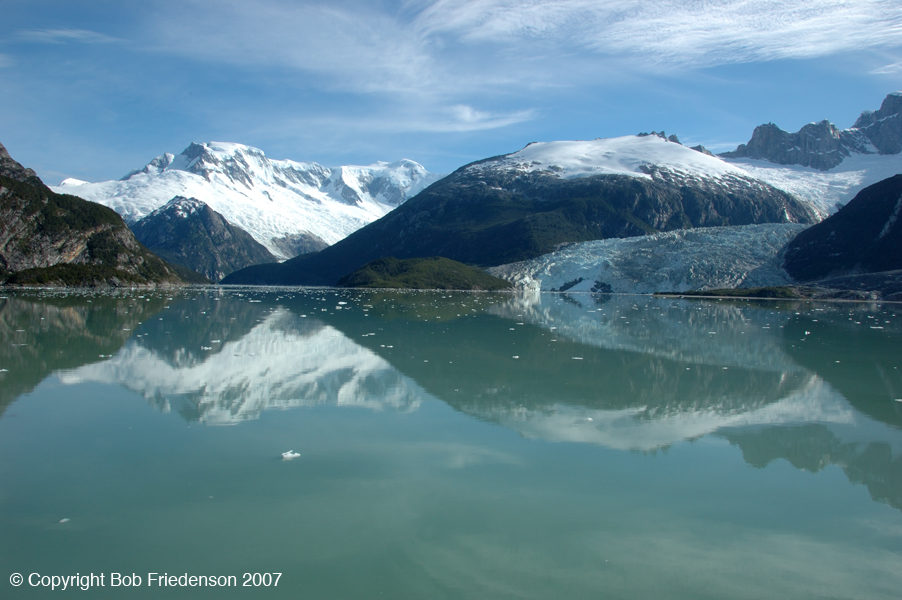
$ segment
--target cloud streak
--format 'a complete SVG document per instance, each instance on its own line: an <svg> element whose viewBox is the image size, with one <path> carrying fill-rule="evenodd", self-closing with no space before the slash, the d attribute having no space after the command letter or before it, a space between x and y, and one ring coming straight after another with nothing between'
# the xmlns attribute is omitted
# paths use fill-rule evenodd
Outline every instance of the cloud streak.
<svg viewBox="0 0 902 600"><path fill-rule="evenodd" d="M902 6L894 0L801 0L791 3L774 0L689 0L650 2L627 0L410 0L394 12L381 5L348 2L328 4L266 0L252 4L235 0L207 1L187 0L176 10L159 10L147 19L146 43L157 51L176 54L197 61L285 70L298 75L296 81L311 88L369 94L400 94L447 106L478 102L470 95L513 94L524 90L581 84L588 78L621 78L643 73L782 59L805 59L855 50L902 47ZM93 40L89 32L44 30L30 33L36 41Z"/></svg>
<svg viewBox="0 0 902 600"><path fill-rule="evenodd" d="M647 62L703 66L715 64L823 56L845 51L902 44L902 6L898 2L883 0L800 0L790 3L774 0L689 0L641 3L628 0L611 0L601 3L589 0L439 0L422 9L415 22L415 27L425 35L448 35L467 43L511 44L529 40L575 45L608 55L641 55Z"/></svg>
<svg viewBox="0 0 902 600"><path fill-rule="evenodd" d="M116 43L124 40L93 31L80 29L38 29L36 30L24 30L20 31L16 34L16 38L21 41L27 42L47 44L66 44L70 43L99 44Z"/></svg>

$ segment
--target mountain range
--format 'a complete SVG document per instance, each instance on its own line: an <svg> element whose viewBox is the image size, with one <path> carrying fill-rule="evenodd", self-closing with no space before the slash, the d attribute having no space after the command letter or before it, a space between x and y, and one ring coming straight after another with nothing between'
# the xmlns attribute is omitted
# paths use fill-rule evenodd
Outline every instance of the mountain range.
<svg viewBox="0 0 902 600"><path fill-rule="evenodd" d="M890 93L877 111L864 111L850 128L841 130L827 120L809 124L792 134L771 123L757 127L748 143L716 157L702 146L687 147L664 132L593 140L532 143L519 151L473 162L442 178L412 161L330 169L316 163L269 159L257 148L231 143L193 143L180 154L163 154L117 181L90 183L68 179L54 190L74 194L115 209L146 245L169 260L223 283L330 285L369 262L387 257L402 259L440 256L483 268L492 267L524 285L570 289L642 288L631 252L644 248L658 257L668 255L694 274L689 279L660 264L677 287L711 287L717 279L740 285L793 278L783 269L783 246L776 241L792 239L799 230L827 218L826 225L855 213L855 226L829 229L835 236L823 243L805 245L828 257L838 234L853 236L841 244L858 244L854 233L890 227L896 199L880 196L888 210L839 210L866 188L902 172L902 92ZM847 276L877 268L875 262L859 258L829 274ZM536 284L542 256L554 263L556 275ZM610 269L601 277L598 253L604 253ZM771 228L763 238L749 238L764 224ZM878 232L883 244L895 237ZM570 252L572 259L562 260L558 251ZM568 245L589 243L576 252Z"/></svg>
<svg viewBox="0 0 902 600"><path fill-rule="evenodd" d="M718 281L747 286L759 281L772 285L793 281L782 268L783 248L802 228L792 229L794 223L812 225L838 210L866 187L902 171L902 92L888 95L878 111L864 111L851 129L841 130L826 121L810 124L791 134L769 123L756 129L749 143L716 158L702 147L684 148L676 137L658 133L588 141L533 143L517 152L471 163L438 181L392 213L317 254L298 257L282 264L251 266L225 279L225 283L330 285L364 263L386 256L401 258L443 256L510 275L517 281L535 280L536 265L522 269L505 269L501 265L533 260L547 254L557 270L553 289L576 285L595 290L611 289L613 282L587 274L612 255L590 246L569 269L554 251L569 243L651 236L646 242L618 242L624 248L645 244L650 252L680 266L656 285L673 284L668 292L698 285L702 290L714 287ZM745 226L771 224L785 228L773 239L786 241L773 246L767 237L750 244ZM619 282L629 291L638 291L647 283L635 269ZM689 246L682 242L664 251L668 239L689 239L672 231L701 229ZM752 257L747 251L761 241L767 242ZM691 247L698 257L689 260L681 251ZM704 278L702 265L715 264Z"/></svg>
<svg viewBox="0 0 902 600"><path fill-rule="evenodd" d="M747 144L742 144L734 151L721 154L723 158L743 158L762 159L779 165L800 165L826 171L836 167L853 154L866 155L870 154L891 155L902 153L902 91L888 94L878 111L865 110L850 129L841 130L827 120L807 124L795 133L786 132L772 123L758 126Z"/></svg>
<svg viewBox="0 0 902 600"><path fill-rule="evenodd" d="M155 158L142 168L129 173L119 180L91 183L68 178L53 190L70 194L113 208L131 226L177 197L195 198L203 202L233 225L244 230L278 259L283 260L300 254L319 250L343 238L360 227L379 218L440 177L413 161L383 162L368 166L344 166L331 169L316 163L268 159L260 149L234 143L212 142L191 144L179 155L167 153Z"/></svg>
<svg viewBox="0 0 902 600"><path fill-rule="evenodd" d="M819 216L810 206L724 161L657 134L583 141L534 143L517 152L472 163L443 178L383 218L314 255L302 256L281 264L250 267L229 276L224 283L332 285L344 275L370 261L386 256L401 258L440 256L485 267L529 259L551 252L561 244L607 238L640 236L678 229L766 223L815 223Z"/></svg>

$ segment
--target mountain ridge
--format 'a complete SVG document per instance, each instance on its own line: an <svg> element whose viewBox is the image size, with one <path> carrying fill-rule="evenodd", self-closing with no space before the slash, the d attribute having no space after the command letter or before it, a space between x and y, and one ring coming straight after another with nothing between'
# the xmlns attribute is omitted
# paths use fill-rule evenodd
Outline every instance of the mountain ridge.
<svg viewBox="0 0 902 600"><path fill-rule="evenodd" d="M851 128L841 130L828 120L806 124L798 132L792 133L782 130L772 122L756 127L748 143L739 145L736 150L719 154L722 158L744 158L759 159L782 165L799 165L827 171L841 164L844 159L854 154L873 154L886 155L902 153L902 91L888 94L877 111L864 110Z"/></svg>
<svg viewBox="0 0 902 600"><path fill-rule="evenodd" d="M223 142L191 143L181 154L164 153L116 181L88 183L68 178L53 190L68 193L114 208L131 225L177 196L198 198L224 217L231 224L245 230L277 258L286 259L335 242L364 225L382 216L440 176L429 172L418 163L405 159L392 163L379 162L368 166L346 166L330 169L317 163L268 159L262 150L242 144Z"/></svg>
<svg viewBox="0 0 902 600"><path fill-rule="evenodd" d="M87 285L91 286L137 284L180 284L184 282L177 269L151 253L139 243L118 214L107 208L71 195L56 194L44 185L31 169L27 169L10 157L5 148L0 144L0 282L7 284Z"/></svg>

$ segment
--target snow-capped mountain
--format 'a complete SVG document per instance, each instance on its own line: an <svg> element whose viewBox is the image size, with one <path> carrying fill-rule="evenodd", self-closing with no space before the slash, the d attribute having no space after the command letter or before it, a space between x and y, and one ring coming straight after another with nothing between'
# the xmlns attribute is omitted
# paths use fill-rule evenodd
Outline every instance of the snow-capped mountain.
<svg viewBox="0 0 902 600"><path fill-rule="evenodd" d="M120 180L92 183L68 179L52 190L72 194L113 208L131 225L177 196L197 198L222 215L232 224L242 228L278 258L289 258L315 247L334 243L361 227L379 218L439 178L414 161L402 160L391 164L382 162L367 166L347 166L331 169L313 162L268 159L260 149L233 143L193 143L179 155L167 153L154 159L143 168L130 173Z"/></svg>
<svg viewBox="0 0 902 600"><path fill-rule="evenodd" d="M625 136L613 138L600 138L588 141L568 141L534 142L517 152L471 164L465 168L469 173L491 172L506 172L518 175L533 173L548 174L564 179L569 179L599 175L624 175L649 180L673 180L690 183L727 186L738 183L748 186L759 185L743 169L710 155L681 145L675 136L653 133L647 135Z"/></svg>

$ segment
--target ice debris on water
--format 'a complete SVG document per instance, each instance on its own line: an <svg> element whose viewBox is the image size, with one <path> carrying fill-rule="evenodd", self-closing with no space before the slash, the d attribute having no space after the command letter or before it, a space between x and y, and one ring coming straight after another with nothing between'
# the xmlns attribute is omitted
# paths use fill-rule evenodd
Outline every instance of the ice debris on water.
<svg viewBox="0 0 902 600"><path fill-rule="evenodd" d="M288 451L284 452L281 455L283 460L292 460L301 456L301 454L291 450Z"/></svg>

